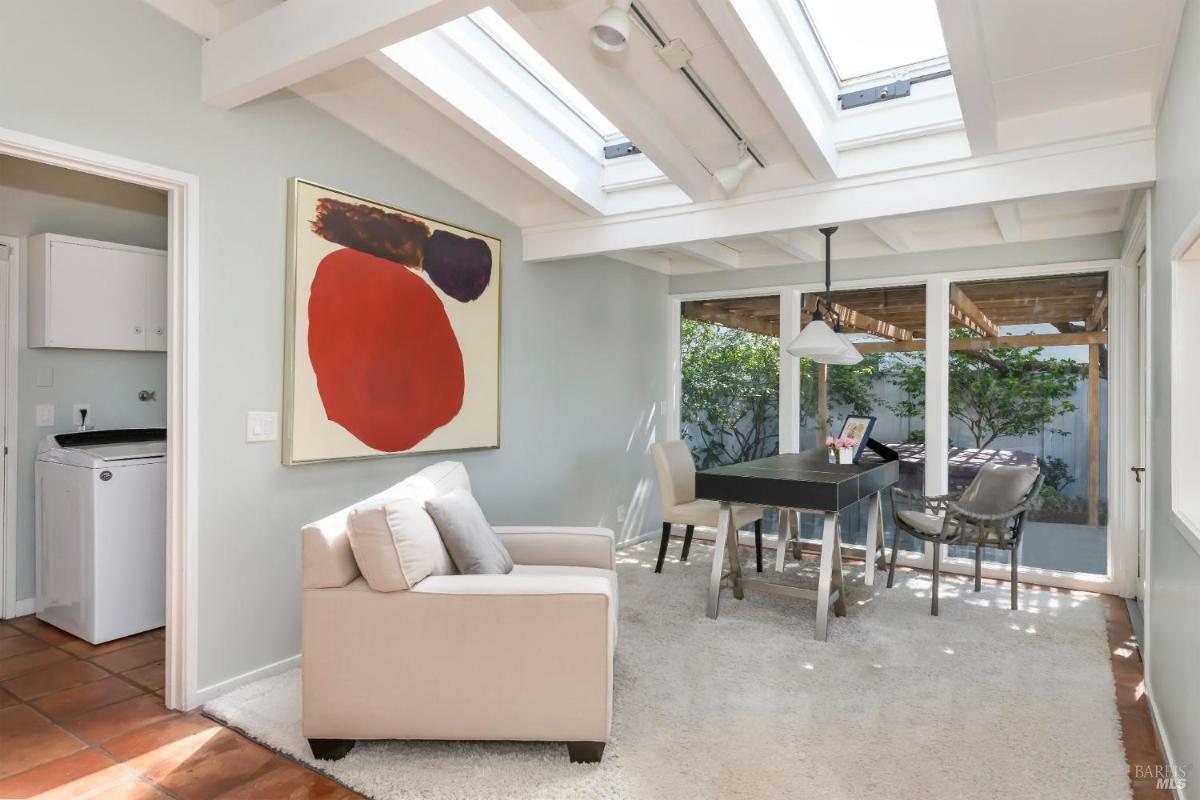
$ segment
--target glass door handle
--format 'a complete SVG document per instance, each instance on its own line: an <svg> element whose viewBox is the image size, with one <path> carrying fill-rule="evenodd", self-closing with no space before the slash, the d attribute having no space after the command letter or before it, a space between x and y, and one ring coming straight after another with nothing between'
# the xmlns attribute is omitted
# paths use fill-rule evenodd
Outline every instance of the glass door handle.
<svg viewBox="0 0 1200 800"><path fill-rule="evenodd" d="M1131 467L1131 470L1135 475L1136 482L1141 483L1142 481L1142 476L1146 469L1145 467L1136 467Z"/></svg>

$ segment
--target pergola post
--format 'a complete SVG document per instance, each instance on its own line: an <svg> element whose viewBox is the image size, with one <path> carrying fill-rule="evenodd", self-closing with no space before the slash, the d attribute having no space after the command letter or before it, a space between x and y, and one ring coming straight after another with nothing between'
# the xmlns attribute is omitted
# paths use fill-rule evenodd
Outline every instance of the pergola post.
<svg viewBox="0 0 1200 800"><path fill-rule="evenodd" d="M1089 445L1088 464L1088 526L1099 526L1099 473L1100 455L1099 451L1100 435L1100 363L1101 345L1092 343L1089 347L1088 385L1088 441Z"/></svg>
<svg viewBox="0 0 1200 800"><path fill-rule="evenodd" d="M827 438L828 402L828 373L829 365L820 363L815 365L817 376L817 406L818 428L818 446L823 447Z"/></svg>

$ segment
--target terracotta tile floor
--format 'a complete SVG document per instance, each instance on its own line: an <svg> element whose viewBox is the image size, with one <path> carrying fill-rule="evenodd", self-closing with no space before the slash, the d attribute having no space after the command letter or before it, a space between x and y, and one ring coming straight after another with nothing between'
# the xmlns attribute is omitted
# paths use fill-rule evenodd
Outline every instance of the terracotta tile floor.
<svg viewBox="0 0 1200 800"><path fill-rule="evenodd" d="M95 798L99 800L204 800L214 798L341 800L360 797L327 778L270 751L239 734L197 714L169 711L162 702L164 641L161 629L94 647L30 616L0 623L0 798L6 800Z"/></svg>
<svg viewBox="0 0 1200 800"><path fill-rule="evenodd" d="M0 623L0 799L88 798L107 800L242 798L249 800L302 799L341 800L359 797L338 784L194 712L182 713L166 710L162 700L164 642L160 630L93 647L29 616ZM1142 664L1125 603L1120 598L1104 596L1115 688L1134 800L1171 800L1169 792L1155 788L1154 770L1163 764L1143 688ZM968 580L956 575L946 580Z"/></svg>

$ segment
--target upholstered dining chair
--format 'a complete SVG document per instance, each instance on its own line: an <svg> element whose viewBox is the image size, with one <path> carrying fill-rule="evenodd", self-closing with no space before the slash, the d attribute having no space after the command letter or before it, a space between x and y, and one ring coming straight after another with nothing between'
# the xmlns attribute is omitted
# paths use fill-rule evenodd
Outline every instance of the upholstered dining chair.
<svg viewBox="0 0 1200 800"><path fill-rule="evenodd" d="M907 534L918 539L934 543L931 615L938 615L938 585L942 545L975 546L975 592L981 591L982 549L987 547L1011 551L1011 609L1018 610L1018 552L1026 515L1039 495L1044 478L1037 466L1011 466L988 464L982 467L962 493L930 497L893 487L892 504L896 535L890 561L887 588L893 585L900 535Z"/></svg>
<svg viewBox="0 0 1200 800"><path fill-rule="evenodd" d="M695 526L716 528L718 523L719 503L713 500L697 499L695 493L695 468L690 449L682 440L669 440L650 446L659 485L663 521L662 536L655 572L661 572L673 524L686 525L681 561L687 561ZM762 572L762 507L733 504L732 509L735 530L754 521L757 572Z"/></svg>

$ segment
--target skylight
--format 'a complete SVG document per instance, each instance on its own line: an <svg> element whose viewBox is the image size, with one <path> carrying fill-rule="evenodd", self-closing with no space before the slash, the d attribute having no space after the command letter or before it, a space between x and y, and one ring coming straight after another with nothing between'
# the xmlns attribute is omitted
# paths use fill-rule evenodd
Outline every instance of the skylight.
<svg viewBox="0 0 1200 800"><path fill-rule="evenodd" d="M469 15L469 19L481 29L514 60L602 138L606 140L615 140L625 138L618 129L563 76L491 8L484 8Z"/></svg>
<svg viewBox="0 0 1200 800"><path fill-rule="evenodd" d="M845 83L859 78L892 71L944 58L947 52L934 0L799 0L839 81Z"/></svg>

